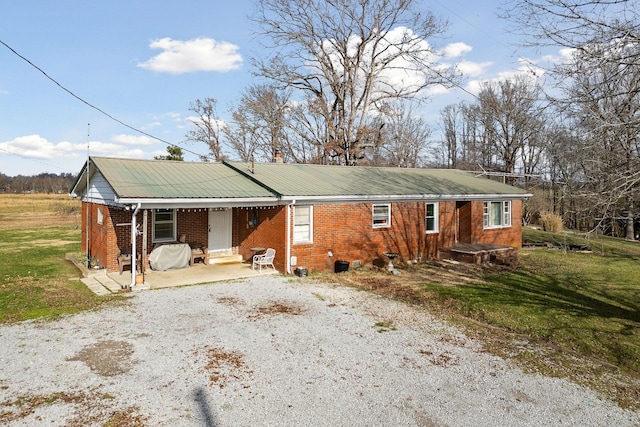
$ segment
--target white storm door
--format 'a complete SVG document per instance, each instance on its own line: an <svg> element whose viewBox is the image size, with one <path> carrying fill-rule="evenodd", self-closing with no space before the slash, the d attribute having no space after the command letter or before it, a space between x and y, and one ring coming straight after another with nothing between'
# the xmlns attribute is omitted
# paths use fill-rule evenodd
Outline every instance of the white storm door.
<svg viewBox="0 0 640 427"><path fill-rule="evenodd" d="M232 237L232 209L226 209L224 210L210 210L208 221L209 225L208 234L208 248L209 252L220 252L231 253L232 251L231 245Z"/></svg>

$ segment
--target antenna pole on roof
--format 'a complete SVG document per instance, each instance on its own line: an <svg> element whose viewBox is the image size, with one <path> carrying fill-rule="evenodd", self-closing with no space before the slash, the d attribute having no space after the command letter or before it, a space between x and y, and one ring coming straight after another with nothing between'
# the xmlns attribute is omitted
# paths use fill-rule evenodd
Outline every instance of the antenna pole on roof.
<svg viewBox="0 0 640 427"><path fill-rule="evenodd" d="M90 229L89 224L89 204L87 203L86 207L85 216L85 242L86 260L85 260L87 268L90 268L89 232ZM87 144L87 158L85 174L86 174L86 181L85 198L88 202L89 199L89 170L90 148L90 123L88 123Z"/></svg>

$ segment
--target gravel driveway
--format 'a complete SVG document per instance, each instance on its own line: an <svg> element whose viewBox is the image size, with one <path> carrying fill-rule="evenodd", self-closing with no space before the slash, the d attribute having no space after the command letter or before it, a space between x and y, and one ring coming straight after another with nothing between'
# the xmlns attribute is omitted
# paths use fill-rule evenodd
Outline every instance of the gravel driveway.
<svg viewBox="0 0 640 427"><path fill-rule="evenodd" d="M158 426L554 426L640 426L640 412L625 411L588 390L567 381L526 374L482 350L481 345L466 338L455 329L414 308L353 289L317 283L305 279L264 276L241 281L139 292L132 296L128 305L74 315L50 322L27 322L0 328L0 424L11 426L76 426L97 425Z"/></svg>

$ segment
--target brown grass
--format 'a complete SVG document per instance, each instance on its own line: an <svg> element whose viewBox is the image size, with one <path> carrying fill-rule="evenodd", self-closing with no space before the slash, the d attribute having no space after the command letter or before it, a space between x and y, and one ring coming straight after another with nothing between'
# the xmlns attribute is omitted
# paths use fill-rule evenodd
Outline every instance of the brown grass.
<svg viewBox="0 0 640 427"><path fill-rule="evenodd" d="M53 194L49 195L39 194L0 194L0 229L25 228L35 229L45 226L52 226L71 225L79 227L81 223L81 200L71 198L66 194Z"/></svg>

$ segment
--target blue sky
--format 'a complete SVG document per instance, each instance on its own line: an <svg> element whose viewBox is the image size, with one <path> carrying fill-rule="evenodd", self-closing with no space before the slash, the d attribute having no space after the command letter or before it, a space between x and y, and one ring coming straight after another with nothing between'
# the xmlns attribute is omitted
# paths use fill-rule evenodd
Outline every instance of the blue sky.
<svg viewBox="0 0 640 427"><path fill-rule="evenodd" d="M227 108L252 81L249 59L256 52L255 25L247 19L253 0L220 1L114 0L104 1L82 0L22 0L4 3L0 17L0 40L40 68L62 86L89 103L130 126L198 153L207 153L204 145L185 141L185 135L190 128L190 102L207 97L218 99L219 113L224 119ZM9 176L37 174L43 172L77 174L86 158L88 146L91 155L147 158L166 153L166 145L118 123L71 95L5 46L0 44L0 172ZM522 67L520 60L525 54L516 50L514 37L504 31L505 23L496 17L498 2L463 0L424 1L425 6L450 21L447 40L436 41L440 47L449 46L468 75L463 85L473 93L479 82L512 74ZM424 115L434 121L444 105L470 99L469 95L458 89L436 94ZM187 160L196 160L189 153Z"/></svg>

